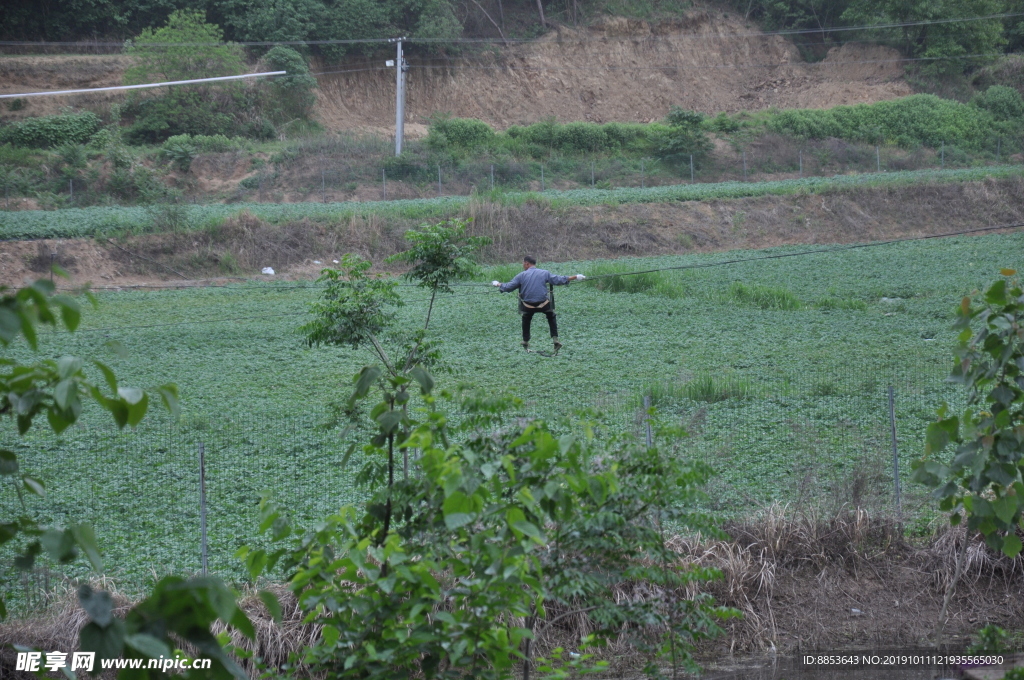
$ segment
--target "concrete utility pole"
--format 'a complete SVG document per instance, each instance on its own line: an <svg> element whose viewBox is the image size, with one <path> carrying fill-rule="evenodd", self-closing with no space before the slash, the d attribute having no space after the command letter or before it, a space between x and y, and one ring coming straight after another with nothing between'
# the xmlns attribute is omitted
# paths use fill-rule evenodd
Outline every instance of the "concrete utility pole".
<svg viewBox="0 0 1024 680"><path fill-rule="evenodd" d="M402 48L402 41L408 39L403 37L389 40L397 44L396 60L390 60L386 62L387 67L396 67L396 119L395 152L396 157L401 154L404 137L405 80L405 73L409 68L404 58Z"/></svg>

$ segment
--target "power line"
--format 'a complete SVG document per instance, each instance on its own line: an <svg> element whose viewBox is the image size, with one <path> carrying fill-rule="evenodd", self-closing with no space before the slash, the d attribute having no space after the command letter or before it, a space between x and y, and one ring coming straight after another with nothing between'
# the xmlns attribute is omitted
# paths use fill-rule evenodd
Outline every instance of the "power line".
<svg viewBox="0 0 1024 680"><path fill-rule="evenodd" d="M79 89L56 91L46 91L0 95L0 99L73 94L98 92L155 88L159 87L190 84L226 81L272 76L285 75L287 71L277 71L259 73L217 77L194 79L141 84Z"/></svg>
<svg viewBox="0 0 1024 680"><path fill-rule="evenodd" d="M727 260L710 263L702 263L687 265L672 266L631 272L604 274L587 277L584 282L599 279L624 276L628 276L674 270L696 269L713 267L733 264L785 258L807 255L830 253L917 241L968 235L1024 227L1024 222L1016 223L959 231L874 242L831 247L820 249L768 255L760 257Z"/></svg>
<svg viewBox="0 0 1024 680"><path fill-rule="evenodd" d="M728 35L709 35L687 34L673 37L676 39L716 39L747 38L859 31L867 31L998 20L1024 16L1024 12L965 17L853 26L843 26L826 29L783 29L774 31L739 33ZM230 43L218 42L156 43L146 43L145 47L193 47L232 44L244 46L307 45L386 44L394 38L387 37L380 38L274 41L238 41ZM542 38L524 39L505 39L495 38L464 38L450 39L428 38L403 38L407 42L426 44L480 44L503 43L528 44L533 43L550 44ZM125 42L41 41L0 41L0 46L38 46L42 47L53 46L79 45L93 47L125 47ZM586 39L559 40L559 43L607 42L605 36Z"/></svg>

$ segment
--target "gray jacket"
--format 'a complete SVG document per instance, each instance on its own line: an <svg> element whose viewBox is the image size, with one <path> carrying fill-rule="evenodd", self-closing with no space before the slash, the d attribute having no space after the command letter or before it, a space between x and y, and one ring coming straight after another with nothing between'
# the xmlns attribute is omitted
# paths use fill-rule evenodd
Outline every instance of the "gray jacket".
<svg viewBox="0 0 1024 680"><path fill-rule="evenodd" d="M517 289L521 289L520 296L526 304L534 304L542 302L547 299L548 295L546 286L549 282L555 285L566 285L569 281L568 276L553 275L549 271L535 267L532 267L519 273L509 282L502 284L499 289L502 292L510 292Z"/></svg>

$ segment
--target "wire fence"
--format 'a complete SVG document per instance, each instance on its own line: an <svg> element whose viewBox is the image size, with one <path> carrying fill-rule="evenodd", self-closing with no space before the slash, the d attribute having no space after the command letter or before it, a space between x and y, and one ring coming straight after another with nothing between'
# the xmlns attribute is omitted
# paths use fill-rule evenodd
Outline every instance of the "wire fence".
<svg viewBox="0 0 1024 680"><path fill-rule="evenodd" d="M343 468L340 463L350 445L364 440L363 433L347 430L327 407L306 405L287 414L250 413L240 416L189 416L176 423L156 415L133 431L118 431L105 420L85 421L58 437L39 429L22 438L4 432L0 445L17 452L23 468L42 478L50 490L49 498L29 500L27 510L45 523L60 525L83 520L94 525L114 580L129 591L164 573L198 573L207 562L211 571L233 581L246 579L236 552L242 546L263 544L257 530L259 501L265 493L280 502L298 526L308 527L345 504L359 503L366 495L352 483L359 462ZM709 487L708 508L723 518L748 516L773 501L803 509L833 510L846 504L912 520L930 507L922 489L910 483L910 463L922 454L925 429L942 401L962 409L963 391L945 380L949 362L926 359L901 362L882 357L862 365L778 369L771 365L720 367L679 383L635 384L630 390L571 400L555 415L542 397L526 395L523 408L512 416L557 420L579 409L593 409L603 432L632 432L642 438L647 420L643 398L648 396L661 422L683 426L689 436L675 442L682 454L710 464L717 472ZM42 567L31 575L7 575L23 591L13 597L17 607L45 603L46 591L68 577L85 576L83 568ZM0 502L5 517L22 512L15 495L5 493Z"/></svg>
<svg viewBox="0 0 1024 680"><path fill-rule="evenodd" d="M35 195L38 205L52 208L109 205L112 198L135 202L148 195L154 203L203 203L208 200L265 203L339 203L473 195L493 192L641 188L687 184L754 183L787 179L926 170L996 166L1019 161L1024 150L1024 138L1014 135L993 135L977 149L966 149L951 144L910 149L894 145L851 142L837 139L807 140L767 133L741 144L722 145L704 158L682 154L669 158L638 157L620 154L550 152L538 158L518 158L488 151L477 158L461 159L430 152L423 143L410 143L410 152L394 158L391 143L385 138L339 134L299 141L229 189L210 197L200 191L198 183L184 183L182 191L166 195L109 178L76 169L46 177L0 172L0 209L18 209L20 197ZM245 152L238 150L208 155L194 162L212 167L240 167Z"/></svg>
<svg viewBox="0 0 1024 680"><path fill-rule="evenodd" d="M242 181L235 199L275 203L300 193L308 201L327 203L468 195L498 191L538 191L589 188L607 189L731 182L757 182L782 179L934 169L949 169L1000 165L1010 161L1024 149L1024 140L1016 136L994 135L979 149L968 150L954 145L908 149L892 145L849 142L837 139L807 141L768 133L741 146L721 148L704 157L683 154L664 159L632 157L620 155L551 152L542 158L524 159L501 155L459 160L414 153L389 158L384 140L377 140L382 147L368 153L374 145L366 140L317 141L309 154L296 154Z"/></svg>

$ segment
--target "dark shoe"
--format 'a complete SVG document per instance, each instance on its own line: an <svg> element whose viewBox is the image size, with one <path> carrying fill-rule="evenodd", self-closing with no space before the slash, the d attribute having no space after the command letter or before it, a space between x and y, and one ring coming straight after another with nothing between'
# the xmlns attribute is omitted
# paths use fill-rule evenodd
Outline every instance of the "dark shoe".
<svg viewBox="0 0 1024 680"><path fill-rule="evenodd" d="M556 338L553 339L553 344L554 352L558 352L563 346L563 344Z"/></svg>
<svg viewBox="0 0 1024 680"><path fill-rule="evenodd" d="M524 341L521 343L524 350L529 351L529 343L528 341Z"/></svg>

